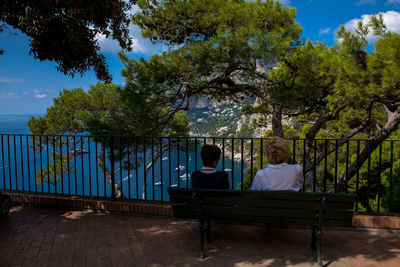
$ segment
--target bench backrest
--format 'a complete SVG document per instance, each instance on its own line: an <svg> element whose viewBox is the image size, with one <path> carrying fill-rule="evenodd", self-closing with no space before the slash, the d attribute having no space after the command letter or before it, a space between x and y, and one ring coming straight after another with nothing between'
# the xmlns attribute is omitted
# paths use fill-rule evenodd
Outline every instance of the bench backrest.
<svg viewBox="0 0 400 267"><path fill-rule="evenodd" d="M351 194L314 193L306 192L272 191L230 190L215 190L183 189L169 188L170 201L172 205L174 216L178 218L202 218L250 223L266 223L282 225L312 225L316 223L319 214L322 214L322 225L329 226L351 226L352 221L355 196Z"/></svg>

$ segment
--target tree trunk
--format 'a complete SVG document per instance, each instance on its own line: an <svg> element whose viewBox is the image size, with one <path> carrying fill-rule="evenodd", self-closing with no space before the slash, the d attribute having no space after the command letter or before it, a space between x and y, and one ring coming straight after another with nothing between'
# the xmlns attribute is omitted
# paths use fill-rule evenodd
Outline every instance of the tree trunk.
<svg viewBox="0 0 400 267"><path fill-rule="evenodd" d="M343 174L338 181L338 191L342 190L350 179L356 175L357 171L357 164L360 168L363 163L367 160L370 154L394 131L395 131L400 123L400 114L396 112L389 114L389 118L387 122L384 127L382 127L378 134L373 138L371 140L367 146L363 150L360 154L348 169L346 178L346 173ZM333 187L328 191L333 191L334 189ZM358 164L357 162L358 159Z"/></svg>
<svg viewBox="0 0 400 267"><path fill-rule="evenodd" d="M346 134L341 136L336 147L336 144L329 147L327 152L322 155L319 155L317 158L316 164L318 164L323 160L329 155L334 152L339 148L346 144L349 139L362 131L367 128L371 121L372 112L372 108L375 100L374 98L371 98L365 107L366 113L363 121L356 127L352 129L347 133ZM381 128L378 129L381 130Z"/></svg>
<svg viewBox="0 0 400 267"><path fill-rule="evenodd" d="M282 106L280 103L276 103L272 105L273 110L272 115L272 127L274 136L278 136L284 138L284 135L282 127Z"/></svg>
<svg viewBox="0 0 400 267"><path fill-rule="evenodd" d="M153 161L151 161L146 167L146 169L144 173L144 177L142 178L144 178L142 188L142 199L147 199L147 179L148 173L150 169L153 165Z"/></svg>
<svg viewBox="0 0 400 267"><path fill-rule="evenodd" d="M307 171L305 171L307 180L311 189L315 188L316 193L321 191L317 183L315 185L314 182L314 172L310 172L316 167L316 162L312 163L310 155L311 150L313 147L314 140L316 135L326 122L335 118L339 111L334 112L336 113L331 112L326 115L321 115L316 121L312 127L311 127L306 135L306 140L303 141L306 142L305 150L303 151L302 152L301 157L305 159L305 166L302 167Z"/></svg>
<svg viewBox="0 0 400 267"><path fill-rule="evenodd" d="M121 186L114 180L114 184L112 184L111 173L105 164L105 149L101 143L100 145L100 152L98 157L99 165L101 169L105 175L110 185L114 186L115 190L116 194L117 193L116 197L119 198L126 198L126 197L121 189ZM122 171L120 168L119 171Z"/></svg>
<svg viewBox="0 0 400 267"><path fill-rule="evenodd" d="M153 166L161 156L159 152L158 146L156 146L156 150L157 152L153 161L152 159L149 164L146 167L146 169L144 173L144 178L142 188L142 197L143 199L147 199L147 187L148 183L147 181L148 173ZM153 178L153 184L154 182L154 176ZM146 164L145 161L144 164ZM161 163L162 165L162 162Z"/></svg>

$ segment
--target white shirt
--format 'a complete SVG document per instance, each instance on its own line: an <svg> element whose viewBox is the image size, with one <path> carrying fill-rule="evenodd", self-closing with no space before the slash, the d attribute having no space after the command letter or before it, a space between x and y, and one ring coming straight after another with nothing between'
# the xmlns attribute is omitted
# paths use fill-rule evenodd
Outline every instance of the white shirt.
<svg viewBox="0 0 400 267"><path fill-rule="evenodd" d="M281 163L276 165L269 164L265 169L258 170L252 183L251 190L283 190L300 191L304 180L302 168L300 165L296 164Z"/></svg>

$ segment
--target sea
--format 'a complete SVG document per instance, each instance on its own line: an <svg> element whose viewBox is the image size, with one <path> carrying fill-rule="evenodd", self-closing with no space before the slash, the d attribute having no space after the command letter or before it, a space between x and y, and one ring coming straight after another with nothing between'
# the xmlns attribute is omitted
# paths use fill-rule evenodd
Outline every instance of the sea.
<svg viewBox="0 0 400 267"><path fill-rule="evenodd" d="M61 147L51 145L43 145L41 150L34 147L27 123L30 118L40 116L40 114L20 114L16 115L0 115L0 189L67 195L91 197L102 197L109 198L112 194L111 186L99 165L98 158L100 151L99 146L93 138L77 137ZM143 188L145 167L151 162L157 151L152 151L151 147L147 148L145 153L139 154L138 169L134 166L121 165L119 160L114 161L113 167L109 156L104 160L109 171L114 167L115 180L120 186L125 197L129 199L142 199L160 201L169 201L167 188L191 188L191 173L202 166L200 154L201 143L195 151L185 151L174 149L165 151L159 158L154 160L154 166L148 171L147 180L147 186ZM243 170L247 167L245 162L238 162L227 157L221 158L216 169L227 171L232 189L236 189L244 178ZM53 166L54 151L61 151L66 155L68 151L73 151L72 158L63 157L64 165L62 173L59 166ZM109 155L109 149L105 152ZM55 173L58 179L54 179ZM118 155L114 157L118 159Z"/></svg>

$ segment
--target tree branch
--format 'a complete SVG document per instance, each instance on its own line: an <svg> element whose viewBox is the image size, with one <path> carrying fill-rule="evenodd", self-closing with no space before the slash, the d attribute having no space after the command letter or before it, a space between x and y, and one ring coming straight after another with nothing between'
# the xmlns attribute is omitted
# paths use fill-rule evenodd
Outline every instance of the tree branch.
<svg viewBox="0 0 400 267"><path fill-rule="evenodd" d="M347 177L345 172L338 181L338 189L341 190L347 183L357 172L357 167L360 167L368 158L375 149L394 131L395 131L400 123L400 115L398 112L394 112L388 119L387 123L382 128L377 135L372 138L368 143L368 144L348 169L347 172ZM331 188L330 191L334 191L334 188Z"/></svg>

